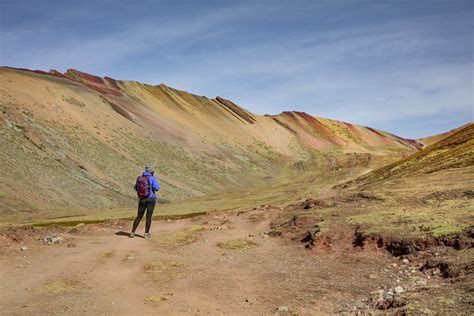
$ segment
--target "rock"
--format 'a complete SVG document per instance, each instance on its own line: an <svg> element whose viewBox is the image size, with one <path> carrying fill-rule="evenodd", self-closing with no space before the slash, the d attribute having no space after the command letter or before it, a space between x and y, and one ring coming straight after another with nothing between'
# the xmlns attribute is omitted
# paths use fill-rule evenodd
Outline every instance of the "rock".
<svg viewBox="0 0 474 316"><path fill-rule="evenodd" d="M371 274L369 275L369 279L376 279L377 277L375 275Z"/></svg>
<svg viewBox="0 0 474 316"><path fill-rule="evenodd" d="M444 278L453 277L453 272L451 268L450 267L449 263L443 260L429 259L423 264L419 270L425 273L435 275L440 275L444 277Z"/></svg>
<svg viewBox="0 0 474 316"><path fill-rule="evenodd" d="M73 243L70 243L66 245L68 246L66 247L71 248L75 248L77 245Z"/></svg>
<svg viewBox="0 0 474 316"><path fill-rule="evenodd" d="M376 290L369 293L373 295L374 295L374 296L373 300L378 301L380 301L384 299L384 290Z"/></svg>
<svg viewBox="0 0 474 316"><path fill-rule="evenodd" d="M394 293L396 294L400 294L405 292L404 288L400 286L398 286L394 288Z"/></svg>
<svg viewBox="0 0 474 316"><path fill-rule="evenodd" d="M382 298L383 296L383 300L389 300L393 299L393 292L391 290L387 291L385 291L387 290L383 291Z"/></svg>
<svg viewBox="0 0 474 316"><path fill-rule="evenodd" d="M285 306L281 306L277 308L277 311L280 312L287 312L289 311L288 307Z"/></svg>
<svg viewBox="0 0 474 316"><path fill-rule="evenodd" d="M225 225L218 226L214 226L209 229L211 230L227 230L228 228L228 226L224 224Z"/></svg>
<svg viewBox="0 0 474 316"><path fill-rule="evenodd" d="M423 314L431 314L432 312L430 309L426 308L423 310Z"/></svg>
<svg viewBox="0 0 474 316"><path fill-rule="evenodd" d="M25 251L28 250L28 247L24 246L23 245L20 249L21 251Z"/></svg>
<svg viewBox="0 0 474 316"><path fill-rule="evenodd" d="M401 261L405 264L408 264L409 262L409 260L405 258L406 259L404 259Z"/></svg>
<svg viewBox="0 0 474 316"><path fill-rule="evenodd" d="M320 227L316 225L308 230L308 231L300 241L303 242L308 243L304 246L307 248L312 248L314 245L315 247L316 235L319 231L320 233Z"/></svg>
<svg viewBox="0 0 474 316"><path fill-rule="evenodd" d="M42 241L44 241L42 242L49 245L53 244L58 243L62 241L63 241L63 239L62 237L52 236L45 236Z"/></svg>

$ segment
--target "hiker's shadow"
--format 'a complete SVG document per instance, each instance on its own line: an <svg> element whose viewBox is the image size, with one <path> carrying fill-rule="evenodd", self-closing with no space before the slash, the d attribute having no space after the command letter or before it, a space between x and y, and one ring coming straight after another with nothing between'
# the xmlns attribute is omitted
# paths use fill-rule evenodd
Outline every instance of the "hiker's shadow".
<svg viewBox="0 0 474 316"><path fill-rule="evenodd" d="M122 236L130 237L130 233L128 232L123 231L119 231L115 233L115 235ZM145 238L145 237L139 234L135 234L135 237L144 238Z"/></svg>

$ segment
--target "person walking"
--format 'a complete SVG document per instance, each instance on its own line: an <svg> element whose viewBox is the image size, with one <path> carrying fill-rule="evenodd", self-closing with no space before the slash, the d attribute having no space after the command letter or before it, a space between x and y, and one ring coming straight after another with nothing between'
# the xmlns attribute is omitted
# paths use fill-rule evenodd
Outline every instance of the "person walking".
<svg viewBox="0 0 474 316"><path fill-rule="evenodd" d="M134 239L136 230L146 210L146 221L145 232L144 237L147 239L151 238L150 230L152 219L152 217L156 202L156 192L160 190L160 187L156 178L154 175L154 170L151 165L147 165L144 172L137 179L134 188L137 193L139 199L138 204L138 209L137 216L133 223L132 231L129 236Z"/></svg>

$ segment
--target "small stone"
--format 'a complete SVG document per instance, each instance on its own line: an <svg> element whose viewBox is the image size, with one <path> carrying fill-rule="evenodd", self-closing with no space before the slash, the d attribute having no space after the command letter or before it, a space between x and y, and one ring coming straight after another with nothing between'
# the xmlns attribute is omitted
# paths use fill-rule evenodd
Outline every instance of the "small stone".
<svg viewBox="0 0 474 316"><path fill-rule="evenodd" d="M77 245L73 243L68 243L67 246L69 248L75 248Z"/></svg>
<svg viewBox="0 0 474 316"><path fill-rule="evenodd" d="M406 259L404 259L401 261L405 264L408 264L409 262L409 260L405 258Z"/></svg>
<svg viewBox="0 0 474 316"><path fill-rule="evenodd" d="M21 249L21 251L25 251L29 249L25 246L23 246L19 249Z"/></svg>
<svg viewBox="0 0 474 316"><path fill-rule="evenodd" d="M426 308L423 310L423 314L431 314L432 313L430 309Z"/></svg>
<svg viewBox="0 0 474 316"><path fill-rule="evenodd" d="M393 262L392 267L397 267L398 266L395 262L394 264Z"/></svg>
<svg viewBox="0 0 474 316"><path fill-rule="evenodd" d="M404 288L400 286L398 286L394 288L395 295L396 294L400 294L405 292Z"/></svg>
<svg viewBox="0 0 474 316"><path fill-rule="evenodd" d="M382 295L382 299L383 298L382 300L390 300L393 299L393 293L390 291L384 291Z"/></svg>
<svg viewBox="0 0 474 316"><path fill-rule="evenodd" d="M369 275L369 279L376 279L377 277L375 275L371 274Z"/></svg>
<svg viewBox="0 0 474 316"><path fill-rule="evenodd" d="M49 245L53 244L58 243L62 241L63 241L63 239L62 237L52 236L45 236L42 241L44 241L42 242Z"/></svg>
<svg viewBox="0 0 474 316"><path fill-rule="evenodd" d="M285 306L281 306L277 308L277 311L280 312L287 312L289 311L288 307Z"/></svg>

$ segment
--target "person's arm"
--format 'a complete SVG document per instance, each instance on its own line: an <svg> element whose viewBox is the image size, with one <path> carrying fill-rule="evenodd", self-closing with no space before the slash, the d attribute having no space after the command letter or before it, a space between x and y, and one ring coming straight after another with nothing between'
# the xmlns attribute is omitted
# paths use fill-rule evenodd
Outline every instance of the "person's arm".
<svg viewBox="0 0 474 316"><path fill-rule="evenodd" d="M156 178L157 177L152 177L152 190L155 192L160 190L160 187Z"/></svg>
<svg viewBox="0 0 474 316"><path fill-rule="evenodd" d="M134 186L134 190L137 191L137 185L138 177L137 179Z"/></svg>

